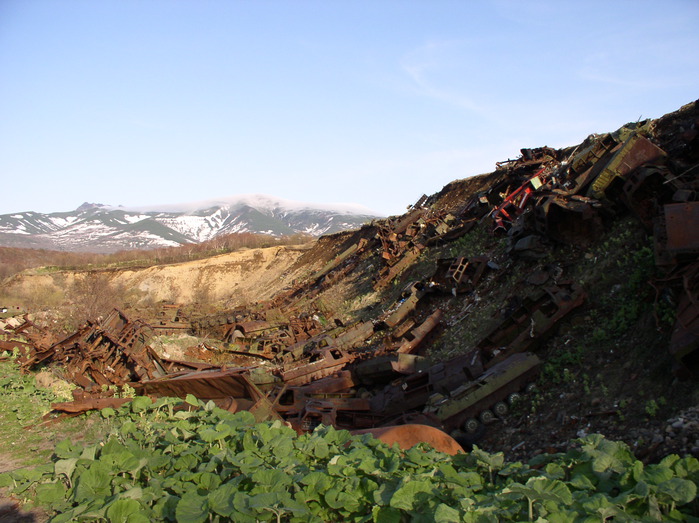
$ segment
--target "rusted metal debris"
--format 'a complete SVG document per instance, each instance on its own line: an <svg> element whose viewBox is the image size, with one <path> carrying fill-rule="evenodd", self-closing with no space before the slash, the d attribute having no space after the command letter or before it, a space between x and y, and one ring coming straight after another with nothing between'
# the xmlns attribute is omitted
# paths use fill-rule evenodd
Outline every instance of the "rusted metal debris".
<svg viewBox="0 0 699 523"><path fill-rule="evenodd" d="M369 258L379 265L373 288L383 290L420 257L426 247L457 239L488 218L495 230L507 231L512 256L545 257L554 241L581 246L595 239L605 229L605 219L628 208L656 235L656 256L666 267L695 261L699 250L698 167L687 160L679 173L663 150L640 132L641 125L613 134L593 135L576 149L565 153L548 148L522 149L520 158L500 163L497 182L446 211L434 209L425 195L403 215L376 222L336 248L338 253L305 282L267 302L191 321L191 331L217 341L202 345L208 351L249 357L246 367L193 368L175 375L185 362L172 362L149 356L141 325L122 318L118 324L89 324L67 340L33 349L36 361L71 361L67 366L79 369L71 377L90 376L85 385L131 380L141 394L185 396L190 393L231 410L252 409L260 419L271 416L286 420L301 432L322 423L353 429L418 422L447 430L474 431L478 423L488 423L502 415L538 374L541 363L534 352L561 320L583 304L586 293L577 285L560 281L560 270L532 272L526 281L538 288L503 305L500 314L462 355L431 366L419 352L442 327L444 312L430 301L436 290L473 302L489 271L505 271L486 256L440 259L431 278L411 283L396 302L372 319L344 324L322 304L322 291ZM680 373L699 366L699 271L687 266L676 271L673 285L679 288L677 321L670 346ZM133 371L113 377L105 369L114 367ZM111 359L126 353L131 364ZM167 316L162 329L172 326L175 317ZM182 320L180 309L166 309ZM462 320L470 310L466 306L457 317Z"/></svg>
<svg viewBox="0 0 699 523"><path fill-rule="evenodd" d="M654 224L656 265L673 265L683 261L695 259L699 251L699 201L694 202L678 203L664 205L661 212L657 215Z"/></svg>
<svg viewBox="0 0 699 523"><path fill-rule="evenodd" d="M473 291L478 285L483 276L488 269L497 270L498 266L492 262L487 256L478 256L470 259L466 257L449 258L437 260L437 268L430 280L430 284L436 289L456 295L462 293Z"/></svg>
<svg viewBox="0 0 699 523"><path fill-rule="evenodd" d="M23 369L30 369L41 364L60 363L65 378L87 389L111 385L121 386L127 383L159 377L166 373L165 365L152 348L147 345L147 325L140 321L130 321L121 311L114 309L104 320L97 322L88 322L72 335L48 346L33 345L28 352L18 359Z"/></svg>
<svg viewBox="0 0 699 523"><path fill-rule="evenodd" d="M396 443L402 450L407 450L419 443L427 443L436 450L452 455L465 452L463 447L453 438L444 432L428 425L410 424L370 429L364 429L352 431L353 435L369 434L387 444L392 446Z"/></svg>
<svg viewBox="0 0 699 523"><path fill-rule="evenodd" d="M281 377L284 382L289 385L302 385L326 377L331 376L341 370L355 358L353 354L337 349L329 348L331 349L319 349L306 360L289 364L285 366L281 373Z"/></svg>
<svg viewBox="0 0 699 523"><path fill-rule="evenodd" d="M509 194L507 194L500 205L493 209L491 216L494 222L496 231L500 230L505 231L509 228L517 217L520 216L532 199L534 193L542 187L547 182L550 173L544 168L542 168L529 178L520 186L515 189Z"/></svg>
<svg viewBox="0 0 699 523"><path fill-rule="evenodd" d="M489 331L476 345L483 358L485 368L489 368L513 354L532 350L542 342L560 320L584 303L586 296L584 291L576 284L566 284L541 287L521 299L516 299L500 319L494 321Z"/></svg>
<svg viewBox="0 0 699 523"><path fill-rule="evenodd" d="M28 314L22 316L21 320L5 326L5 330L1 331L0 334L6 340L0 340L0 350L11 352L16 348L22 349L19 354L26 359L26 355L33 350L47 350L55 341L55 336L46 329L40 327L30 320Z"/></svg>
<svg viewBox="0 0 699 523"><path fill-rule="evenodd" d="M404 354L412 354L416 353L425 341L439 326L442 320L443 312L438 308L419 325L408 332L396 350L396 352Z"/></svg>
<svg viewBox="0 0 699 523"><path fill-rule="evenodd" d="M447 430L462 428L468 432L474 432L477 427L477 419L484 424L494 421L496 415L501 417L505 415L518 396L538 375L541 363L536 355L529 353L521 353L513 355L494 366L474 380L450 390L446 394L436 393L428 399L425 411L436 416Z"/></svg>
<svg viewBox="0 0 699 523"><path fill-rule="evenodd" d="M578 195L554 194L543 198L536 210L536 228L538 232L546 234L550 238L560 242L581 245L586 245L599 236L604 230L604 225L599 211L601 204L596 200Z"/></svg>
<svg viewBox="0 0 699 523"><path fill-rule="evenodd" d="M671 293L674 297L670 301L676 302L676 317L672 331L669 346L669 352L673 358L673 371L676 376L682 379L696 378L699 374L699 262L696 261L675 269L667 278L657 281L658 296L664 293L659 288L672 289Z"/></svg>
<svg viewBox="0 0 699 523"><path fill-rule="evenodd" d="M592 183L588 192L588 196L599 199L605 199L612 184L617 180L624 181L631 172L644 164L657 161L665 156L665 152L644 137L636 133L634 133L619 147L601 172Z"/></svg>
<svg viewBox="0 0 699 523"><path fill-rule="evenodd" d="M148 322L149 326L153 331L155 335L172 335L176 334L189 333L192 328L191 323L184 313L182 304L164 304L160 305L157 316L154 320Z"/></svg>

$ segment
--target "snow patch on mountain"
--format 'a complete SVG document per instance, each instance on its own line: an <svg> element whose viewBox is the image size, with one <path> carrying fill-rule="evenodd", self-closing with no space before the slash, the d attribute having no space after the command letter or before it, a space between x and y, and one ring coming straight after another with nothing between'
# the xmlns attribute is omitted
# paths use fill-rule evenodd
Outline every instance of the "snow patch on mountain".
<svg viewBox="0 0 699 523"><path fill-rule="evenodd" d="M206 209L227 207L231 209L237 209L244 206L248 206L259 210L296 212L317 210L342 214L364 215L378 217L382 215L362 205L349 203L311 203L279 198L272 196L260 194L241 194L222 198L174 204L165 204L134 207L118 207L119 209L131 211L151 212L155 211L191 213Z"/></svg>
<svg viewBox="0 0 699 523"><path fill-rule="evenodd" d="M381 215L363 206L354 204L312 204L257 194L252 194L189 203L132 208L86 203L74 211L48 214L29 212L0 216L0 245L99 252L109 252L126 249L164 247L206 241L223 234L248 232L281 236L301 233L316 236L358 227Z"/></svg>

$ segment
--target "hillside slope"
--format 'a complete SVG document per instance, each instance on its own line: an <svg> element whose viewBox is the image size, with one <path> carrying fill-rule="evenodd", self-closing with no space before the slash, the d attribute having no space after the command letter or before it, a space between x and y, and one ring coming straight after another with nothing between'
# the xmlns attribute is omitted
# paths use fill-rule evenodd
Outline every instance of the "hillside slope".
<svg viewBox="0 0 699 523"><path fill-rule="evenodd" d="M426 420L436 415L450 432L475 439L489 451L505 451L511 460L564 449L578 436L595 432L626 441L641 458L654 461L671 452L699 455L696 310L698 240L696 214L699 189L699 105L695 102L657 120L629 124L613 132L592 136L576 147L525 149L517 160L504 162L492 173L454 181L437 194L419 199L405 215L373 222L356 230L323 236L305 251L268 251L173 268L109 272L110 278L151 294L153 299L177 299L192 321L192 330L225 357L228 344L264 353L274 364L270 372L280 379L316 361L326 345L343 356L342 368L351 372L354 385L332 391L372 398L371 414ZM466 432L471 419L441 418L443 405L452 405L464 390L491 375L487 372L523 352L538 357L537 390L504 409L490 402L468 416L485 422ZM286 327L302 321L307 330L299 343L291 345ZM360 422L331 402L338 425ZM6 283L7 291L39 277L24 275ZM59 288L67 273L49 275ZM395 371L407 357L412 370ZM223 275L234 272L242 276L234 282ZM170 296L165 289L175 287L179 292ZM462 373L449 378L447 368ZM393 361L386 370L378 363Z"/></svg>

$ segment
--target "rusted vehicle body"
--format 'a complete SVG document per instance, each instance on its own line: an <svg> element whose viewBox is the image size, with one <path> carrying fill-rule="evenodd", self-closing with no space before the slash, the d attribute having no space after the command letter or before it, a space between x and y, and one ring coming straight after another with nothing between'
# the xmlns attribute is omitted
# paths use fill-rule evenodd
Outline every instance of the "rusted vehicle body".
<svg viewBox="0 0 699 523"><path fill-rule="evenodd" d="M361 361L353 366L352 372L356 377L357 383L366 386L376 386L388 383L402 376L423 372L428 370L430 366L426 358L418 355L401 353L395 353L384 354L368 359Z"/></svg>
<svg viewBox="0 0 699 523"><path fill-rule="evenodd" d="M412 410L421 410L434 393L447 394L466 382L471 381L481 374L483 370L479 355L475 353L465 355L456 357L441 363L434 364L425 371L410 375L394 382L372 398L372 411L387 419Z"/></svg>
<svg viewBox="0 0 699 523"><path fill-rule="evenodd" d="M494 322L487 334L474 347L481 352L486 363L484 367L489 368L513 354L532 350L540 344L561 319L583 304L585 299L585 294L577 284L560 285L542 287L528 295L500 320Z"/></svg>
<svg viewBox="0 0 699 523"><path fill-rule="evenodd" d="M447 394L437 394L429 399L425 411L434 415L443 423L444 428L448 431L463 428L469 432L475 432L478 427L478 420L487 424L495 419L495 414L502 416L506 415L510 404L517 400L519 393L537 377L541 364L538 357L531 353L520 353L513 355L490 368L476 379L468 382L452 390Z"/></svg>
<svg viewBox="0 0 699 523"><path fill-rule="evenodd" d="M611 186L618 180L623 183L628 175L643 164L657 161L665 156L665 152L640 134L634 133L618 148L600 173L592 183L588 191L588 196L599 199L607 198L607 193Z"/></svg>

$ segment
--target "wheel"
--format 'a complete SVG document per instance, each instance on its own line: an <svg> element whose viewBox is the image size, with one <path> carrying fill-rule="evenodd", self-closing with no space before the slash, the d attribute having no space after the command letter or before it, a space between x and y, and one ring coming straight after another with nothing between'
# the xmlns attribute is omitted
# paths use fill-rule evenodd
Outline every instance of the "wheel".
<svg viewBox="0 0 699 523"><path fill-rule="evenodd" d="M474 418L469 418L464 424L464 430L469 433L471 434L475 433L478 429L480 425L480 424L478 420Z"/></svg>
<svg viewBox="0 0 699 523"><path fill-rule="evenodd" d="M499 417L503 417L507 415L509 409L508 405L504 402L498 402L493 406L493 410L495 414Z"/></svg>
<svg viewBox="0 0 699 523"><path fill-rule="evenodd" d="M520 393L516 392L512 392L508 397L507 400L510 405L513 405L520 401L522 397Z"/></svg>
<svg viewBox="0 0 699 523"><path fill-rule="evenodd" d="M492 423L495 419L495 415L489 410L485 410L480 413L479 418L481 422L485 425Z"/></svg>
<svg viewBox="0 0 699 523"><path fill-rule="evenodd" d="M536 384L532 382L532 383L527 384L525 388L525 392L528 393L534 392L537 388Z"/></svg>

